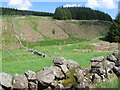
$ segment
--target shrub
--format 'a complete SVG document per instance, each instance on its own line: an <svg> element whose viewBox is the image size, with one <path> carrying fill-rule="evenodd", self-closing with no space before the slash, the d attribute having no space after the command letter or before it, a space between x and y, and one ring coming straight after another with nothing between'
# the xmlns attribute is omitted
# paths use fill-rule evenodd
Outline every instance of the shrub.
<svg viewBox="0 0 120 90"><path fill-rule="evenodd" d="M107 36L106 37L107 40L111 42L118 42L119 44L120 40L120 13L113 22L113 23L109 31L108 32Z"/></svg>

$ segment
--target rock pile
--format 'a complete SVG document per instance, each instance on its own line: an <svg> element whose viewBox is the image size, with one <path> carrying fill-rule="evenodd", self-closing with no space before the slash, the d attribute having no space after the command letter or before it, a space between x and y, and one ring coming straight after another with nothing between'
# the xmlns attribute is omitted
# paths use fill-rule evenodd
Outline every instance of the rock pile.
<svg viewBox="0 0 120 90"><path fill-rule="evenodd" d="M110 78L110 76L114 76L116 74L119 78L120 74L120 63L119 53L120 51L116 50L118 51L114 51L112 54L108 55L106 61L105 58L103 56L99 57L93 58L90 60L92 64L90 70L87 68L81 68L79 64L76 62L72 60L67 60L61 57L53 59L54 66L48 67L43 68L43 70L36 73L32 71L29 70L24 73L24 75L17 74L13 76L10 75L5 73L0 73L0 89L5 90L7 89L8 90L14 89L19 90L27 89L28 90L41 90L63 88L71 89L72 88L92 88L92 84L101 82L105 80L109 80Z"/></svg>

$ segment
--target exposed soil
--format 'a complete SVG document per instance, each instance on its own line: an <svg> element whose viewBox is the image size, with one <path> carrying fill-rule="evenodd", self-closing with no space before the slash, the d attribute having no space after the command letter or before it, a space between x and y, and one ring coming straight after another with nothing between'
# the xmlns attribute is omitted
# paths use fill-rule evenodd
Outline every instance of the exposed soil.
<svg viewBox="0 0 120 90"><path fill-rule="evenodd" d="M45 21L41 20L40 19L39 24L37 29L44 35L53 39L65 39L70 37L59 27L53 22L51 21L46 21L48 20ZM54 33L53 34L53 32L54 32Z"/></svg>
<svg viewBox="0 0 120 90"><path fill-rule="evenodd" d="M77 52L111 52L117 49L118 47L118 43L111 43L103 41L102 42L94 43L90 44L93 45L95 48L91 50L85 49L86 50L75 49L72 51Z"/></svg>
<svg viewBox="0 0 120 90"><path fill-rule="evenodd" d="M18 29L18 31L20 36L22 40L29 41L27 42L38 41L43 41L44 39L41 34L32 29L32 23L28 20L22 20L17 23L19 24L22 24L21 27L19 26L16 25L18 24L14 24L17 26L15 27L20 27L16 29Z"/></svg>
<svg viewBox="0 0 120 90"><path fill-rule="evenodd" d="M90 39L88 40L93 39L97 37L102 35L101 34L104 32L105 34L107 30L106 30L102 27L98 25L91 25L87 24L79 25L66 21L60 20L62 21L57 21L56 24L64 29L65 32L72 36L80 38L88 39Z"/></svg>
<svg viewBox="0 0 120 90"><path fill-rule="evenodd" d="M96 52L108 52L113 51L118 48L118 43L111 43L103 41L102 42L90 44L94 46L95 46Z"/></svg>

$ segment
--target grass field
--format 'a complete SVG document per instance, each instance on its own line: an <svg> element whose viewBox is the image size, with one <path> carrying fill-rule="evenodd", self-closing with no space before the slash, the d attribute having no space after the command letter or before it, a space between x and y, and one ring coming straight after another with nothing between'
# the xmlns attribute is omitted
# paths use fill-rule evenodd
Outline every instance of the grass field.
<svg viewBox="0 0 120 90"><path fill-rule="evenodd" d="M31 43L33 44L29 46L31 47L29 48L37 50L46 54L49 55L53 56L53 57L49 57L43 58L28 52L22 49L9 50L5 51L2 52L2 71L8 73L12 74L18 73L22 74L27 70L32 70L36 72L43 69L43 67L48 67L54 64L52 62L54 56L55 57L65 57L63 58L74 60L78 62L81 66L82 67L86 67L90 68L90 62L89 60L94 57L101 56L106 56L106 55L111 52L102 52L98 53L94 52L85 52L87 53L81 52L75 52L72 50L77 49L84 50L86 49L91 50L95 48L89 44L91 43L98 42L100 42L101 41L97 39L95 40L89 40L91 41L86 40L76 39L76 44L74 39L73 42L71 39L70 44L66 43L65 43L62 41L56 40L56 44L55 41L49 43L49 41L47 41L43 43L41 43L41 46L31 46L35 43ZM39 41L38 43L40 43ZM45 47L44 45L45 43Z"/></svg>

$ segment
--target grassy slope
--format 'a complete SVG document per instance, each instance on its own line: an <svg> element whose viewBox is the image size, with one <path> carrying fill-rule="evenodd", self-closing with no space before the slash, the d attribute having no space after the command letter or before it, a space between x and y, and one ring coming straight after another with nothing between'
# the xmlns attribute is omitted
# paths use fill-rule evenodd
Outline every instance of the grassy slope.
<svg viewBox="0 0 120 90"><path fill-rule="evenodd" d="M48 55L52 55L56 57L60 57L58 56L64 57L67 59L72 59L78 62L82 67L85 66L89 67L90 65L89 59L93 57L99 56L103 55L104 56L109 53L104 52L100 53L90 52L89 53L75 52L72 50L77 49L94 49L94 47L89 44L97 41L95 40L92 41L78 38L76 38L74 37L73 33L69 33L64 30L69 28L64 27L66 25L63 25L63 27L64 28L57 26L57 22L60 24L65 24L63 23L70 25L70 24L74 24L74 26L79 28L79 25L86 25L90 27L91 25L91 24L95 25L96 24L102 24L101 22L97 21L92 21L92 23L91 22L87 21L60 21L54 20L50 18L32 17L27 17L25 18L16 18L15 17L14 22L16 26L16 30L17 30L24 45L32 49L35 49ZM42 58L35 55L27 52L21 49L16 49L16 47L15 50L8 50L4 51L4 49L2 54L3 68L3 72L11 73L12 74L18 73L22 73L26 70L30 69L36 72L37 71L41 70L43 67L52 65L52 58ZM60 40L53 40L53 38L47 36L39 30L38 26L42 24L38 22L40 22L44 21L47 23L48 20L51 26L52 24L56 25L54 27L63 31L62 33L63 33L69 36L71 38ZM4 17L6 18L2 18L5 20L5 24L7 28L7 32L3 27L3 32L2 34L5 39L4 41L3 39L3 45L8 48L6 49L11 49L15 47L16 45L19 48L19 47L14 34L13 29L10 25L10 18ZM36 35L39 34L41 34L45 40L46 41L41 41L29 42L25 41L24 36L25 35L26 37L26 32L24 34L23 32L25 32L20 28L27 24L23 23L18 23L23 21L31 23L24 29L26 31L26 29L30 30L31 33L27 33L29 34L27 35L31 34L31 36L28 38L32 38L32 35L32 34L37 33ZM108 26L109 28L108 22L106 23L104 22L105 24L99 26L105 26L107 31ZM49 29L50 29L54 29L49 26L50 25L44 24L49 28L48 31L49 32L50 32ZM83 27L83 30L85 30L85 27ZM21 34L21 29L22 31L22 33ZM27 28L28 26L30 28ZM47 31L46 27L45 28ZM20 61L15 61L18 60ZM80 31L82 31L81 29ZM12 54L12 58L11 56ZM44 27L43 28L44 30ZM34 39L34 36L33 37ZM69 45L70 44L72 45Z"/></svg>

